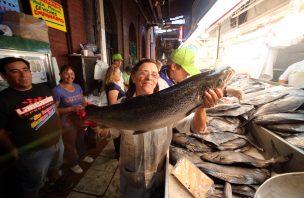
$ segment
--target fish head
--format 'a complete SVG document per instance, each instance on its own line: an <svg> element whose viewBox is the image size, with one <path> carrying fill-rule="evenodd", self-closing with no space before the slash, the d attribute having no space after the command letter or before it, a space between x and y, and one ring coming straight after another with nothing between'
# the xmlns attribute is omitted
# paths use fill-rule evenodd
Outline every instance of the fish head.
<svg viewBox="0 0 304 198"><path fill-rule="evenodd" d="M212 85L213 84L212 88L218 88L222 89L225 88L232 77L234 70L230 67L219 67L214 70L213 74L209 75L212 76L213 81Z"/></svg>
<svg viewBox="0 0 304 198"><path fill-rule="evenodd" d="M230 67L219 67L215 69L211 73L204 77L205 82L204 85L208 85L208 88L211 89L219 88L220 89L224 89L227 85L232 77L232 76L234 72L232 68Z"/></svg>

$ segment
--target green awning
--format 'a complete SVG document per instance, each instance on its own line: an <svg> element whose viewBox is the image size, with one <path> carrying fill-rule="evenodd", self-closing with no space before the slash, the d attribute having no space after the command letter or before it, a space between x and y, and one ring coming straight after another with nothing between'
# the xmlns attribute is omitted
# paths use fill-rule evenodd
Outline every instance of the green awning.
<svg viewBox="0 0 304 198"><path fill-rule="evenodd" d="M1 35L0 38L0 49L18 50L25 51L37 52L44 53L49 53L51 52L50 48L50 44L45 42L28 39L26 39L16 36L5 36Z"/></svg>

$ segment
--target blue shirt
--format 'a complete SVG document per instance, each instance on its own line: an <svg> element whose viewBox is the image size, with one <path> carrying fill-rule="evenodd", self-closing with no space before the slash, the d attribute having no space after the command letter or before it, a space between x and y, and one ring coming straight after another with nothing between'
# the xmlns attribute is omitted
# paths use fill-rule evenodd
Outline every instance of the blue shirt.
<svg viewBox="0 0 304 198"><path fill-rule="evenodd" d="M59 107L66 107L82 105L83 103L83 92L81 87L77 84L73 83L75 90L72 92L65 90L62 86L58 85L54 88L53 89L53 93L55 101L59 101Z"/></svg>
<svg viewBox="0 0 304 198"><path fill-rule="evenodd" d="M167 66L163 66L160 71L159 73L161 78L166 81L169 86L169 87L175 85L175 83L168 75L168 71L170 67L170 65L165 65Z"/></svg>

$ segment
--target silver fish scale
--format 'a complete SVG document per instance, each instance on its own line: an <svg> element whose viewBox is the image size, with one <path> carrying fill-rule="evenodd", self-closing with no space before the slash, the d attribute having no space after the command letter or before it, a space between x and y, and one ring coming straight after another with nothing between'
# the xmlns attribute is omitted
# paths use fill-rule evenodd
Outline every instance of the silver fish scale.
<svg viewBox="0 0 304 198"><path fill-rule="evenodd" d="M277 113L281 113L291 111L293 111L300 107L304 102L304 97L298 96L288 95L283 98L270 103L268 103L262 106L254 113L253 117L260 116L258 115L263 115Z"/></svg>

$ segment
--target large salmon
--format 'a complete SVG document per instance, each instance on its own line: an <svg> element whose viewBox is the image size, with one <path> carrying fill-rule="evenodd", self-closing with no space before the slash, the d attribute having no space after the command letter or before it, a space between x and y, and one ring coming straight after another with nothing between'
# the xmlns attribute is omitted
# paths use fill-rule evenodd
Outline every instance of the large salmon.
<svg viewBox="0 0 304 198"><path fill-rule="evenodd" d="M107 127L121 129L140 131L147 131L170 125L184 118L195 108L202 104L202 95L207 89L222 88L226 85L232 74L232 69L229 67L225 67L202 73L191 77L176 85L150 95L140 96L129 99L122 103L103 107L99 107L91 105L86 108L88 118L98 122L98 123Z"/></svg>

